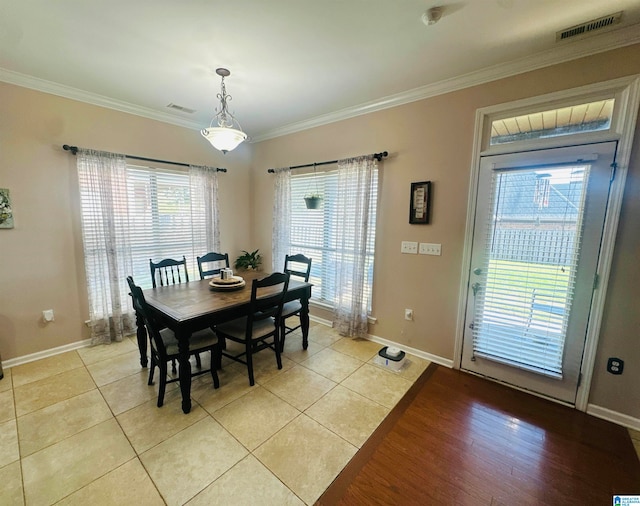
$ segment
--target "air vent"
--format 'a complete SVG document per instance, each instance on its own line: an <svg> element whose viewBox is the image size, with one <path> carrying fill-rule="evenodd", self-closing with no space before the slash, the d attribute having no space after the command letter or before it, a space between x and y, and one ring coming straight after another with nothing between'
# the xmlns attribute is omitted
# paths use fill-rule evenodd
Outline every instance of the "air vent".
<svg viewBox="0 0 640 506"><path fill-rule="evenodd" d="M620 23L622 12L621 11L614 14L612 14L595 19L582 24L567 28L556 33L556 41L560 41L603 29Z"/></svg>
<svg viewBox="0 0 640 506"><path fill-rule="evenodd" d="M195 110L185 107L175 104L171 103L166 106L166 107L172 109L182 112L190 114L192 114L196 112Z"/></svg>

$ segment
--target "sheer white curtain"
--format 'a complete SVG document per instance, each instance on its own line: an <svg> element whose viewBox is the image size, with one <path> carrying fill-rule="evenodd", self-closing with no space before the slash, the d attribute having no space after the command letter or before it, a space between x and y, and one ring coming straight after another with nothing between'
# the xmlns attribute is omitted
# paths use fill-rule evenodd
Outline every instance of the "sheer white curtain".
<svg viewBox="0 0 640 506"><path fill-rule="evenodd" d="M77 152L77 164L82 210L82 227L89 308L89 314L92 344L99 344L122 340L123 336L135 332L135 318L125 277L132 272L132 262L129 229L127 167L125 156L117 154L82 149Z"/></svg>
<svg viewBox="0 0 640 506"><path fill-rule="evenodd" d="M290 254L291 232L291 173L289 168L275 169L275 185L273 215L272 238L272 268L273 272L281 272L284 267L284 263L285 255Z"/></svg>
<svg viewBox="0 0 640 506"><path fill-rule="evenodd" d="M206 244L206 251L194 252L198 257L210 252L220 252L220 245L218 191L218 181L217 170L211 167L190 165L189 170L191 207L192 213L192 231L194 244ZM206 210L203 214L202 209Z"/></svg>
<svg viewBox="0 0 640 506"><path fill-rule="evenodd" d="M334 275L334 285L336 289L336 296L334 306L334 326L342 336L365 337L368 331L367 322L370 293L367 287L367 255L371 246L369 239L369 227L375 227L375 216L371 216L371 201L377 197L377 187L375 183L377 160L371 155L338 161L338 180L335 211L335 227L340 233L336 235L336 257Z"/></svg>

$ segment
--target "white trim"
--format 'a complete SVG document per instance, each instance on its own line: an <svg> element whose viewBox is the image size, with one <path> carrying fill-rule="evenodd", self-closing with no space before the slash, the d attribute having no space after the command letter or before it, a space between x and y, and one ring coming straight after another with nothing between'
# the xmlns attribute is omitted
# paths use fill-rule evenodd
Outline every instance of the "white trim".
<svg viewBox="0 0 640 506"><path fill-rule="evenodd" d="M310 314L309 316L310 320L328 327L333 327L333 322Z"/></svg>
<svg viewBox="0 0 640 506"><path fill-rule="evenodd" d="M474 141L472 149L472 164L470 168L470 176L468 198L468 205L465 230L465 237L463 249L460 280L455 341L454 342L454 352L455 368L460 369L461 367L465 317L466 313L467 296L468 284L468 275L471 264L472 242L475 219L477 188L479 177L479 168L483 135L483 126L487 128L484 120L485 114L481 108L476 113L474 132Z"/></svg>
<svg viewBox="0 0 640 506"><path fill-rule="evenodd" d="M587 405L586 413L595 417L609 421L628 428L640 431L640 419L636 418L602 407L592 404Z"/></svg>
<svg viewBox="0 0 640 506"><path fill-rule="evenodd" d="M399 348L407 353L449 368L453 368L453 361L449 359L428 353L390 340L369 334L367 337L368 340L387 346L394 346Z"/></svg>
<svg viewBox="0 0 640 506"><path fill-rule="evenodd" d="M171 114L144 107L75 88L30 76L2 68L0 68L0 81L30 89L98 106L155 120L174 125L196 130L200 130L203 126L196 122L177 117Z"/></svg>
<svg viewBox="0 0 640 506"><path fill-rule="evenodd" d="M510 62L487 67L480 70L420 87L326 114L317 117L283 126L252 137L254 143L294 133L316 127L413 102L535 70L630 45L640 42L640 35L636 25L606 33L599 36L563 44L559 44L548 50Z"/></svg>
<svg viewBox="0 0 640 506"><path fill-rule="evenodd" d="M619 219L621 211L625 185L634 137L638 112L640 105L640 76L632 76L632 81L623 93L621 115L621 119L618 125L618 131L621 136L618 145L616 156L617 169L615 178L611 186L608 206L603 231L600 256L597 271L599 278L599 284L593 295L591 315L588 327L583 358L582 369L583 380L578 390L576 401L576 408L585 411L588 407L588 402L601 326L614 251Z"/></svg>
<svg viewBox="0 0 640 506"><path fill-rule="evenodd" d="M480 156L488 153L495 154L506 149L510 151L519 150L519 146L501 147L492 147L485 152L482 151L483 141L486 136L491 116L499 113L519 111L539 104L543 105L569 99L574 96L581 96L610 90L618 94L616 107L621 116L612 127L613 132L606 132L599 137L595 135L590 137L590 142L601 142L619 138L616 160L618 167L615 179L610 190L610 199L605 219L601 253L597 270L600 280L598 289L594 291L581 371L583 375L581 385L578 387L575 408L584 412L587 407L604 307L625 183L640 102L640 75L633 75L617 79L504 104L494 105L476 110L476 119L470 176L467 216L463 254L455 341L454 348L456 366L460 367L463 343L469 272L471 267L471 250L475 217L475 204ZM582 136L567 136L561 140L553 139L548 141L536 140L530 144L537 149L553 148L559 145L573 145L581 142Z"/></svg>
<svg viewBox="0 0 640 506"><path fill-rule="evenodd" d="M23 356L10 359L3 362L3 368L9 369L16 366L32 362L64 353L75 350L91 346L91 339L86 339L84 340L75 342Z"/></svg>
<svg viewBox="0 0 640 506"><path fill-rule="evenodd" d="M251 137L251 142L258 142L290 134L366 114L394 107L516 75L534 70L635 44L640 42L640 33L634 25L579 40L562 42L545 51L509 62L487 67L480 70L430 84L302 121L271 129ZM51 94L191 129L198 130L206 126L171 114L121 101L93 93L0 68L0 81Z"/></svg>
<svg viewBox="0 0 640 506"><path fill-rule="evenodd" d="M449 368L453 368L453 361L442 357L438 356L410 347L395 342L387 339L370 334L368 334L366 339L387 346L394 346L398 347L407 353L411 354L418 357L438 364ZM333 326L331 321L316 317L310 315L310 320L329 327Z"/></svg>

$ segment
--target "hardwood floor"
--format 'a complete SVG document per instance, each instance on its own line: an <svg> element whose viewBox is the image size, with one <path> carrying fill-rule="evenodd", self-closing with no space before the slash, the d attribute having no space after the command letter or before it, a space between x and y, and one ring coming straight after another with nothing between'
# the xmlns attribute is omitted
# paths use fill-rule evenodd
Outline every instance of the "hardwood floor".
<svg viewBox="0 0 640 506"><path fill-rule="evenodd" d="M610 505L614 494L640 494L640 464L628 432L625 428L580 412L471 375L432 364L317 502L318 505L402 504L537 505Z"/></svg>

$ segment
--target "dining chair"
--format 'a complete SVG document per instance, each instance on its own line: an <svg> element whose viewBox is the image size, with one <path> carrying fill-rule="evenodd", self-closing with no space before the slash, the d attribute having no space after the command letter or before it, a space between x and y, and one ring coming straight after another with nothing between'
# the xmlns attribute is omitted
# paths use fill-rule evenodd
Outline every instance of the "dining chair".
<svg viewBox="0 0 640 506"><path fill-rule="evenodd" d="M162 407L167 383L179 382L179 377L169 378L167 365L169 361L174 361L179 358L178 341L173 331L167 328L160 329L147 304L141 288L135 284L132 277L128 275L127 279L133 300L134 308L141 316L150 338L151 350L151 361L148 381L148 385L152 385L154 376L155 368L159 367L160 381L158 395L157 406ZM210 368L204 370L200 369L191 373L191 377L210 372L214 383L214 388L219 388L219 379L215 371L221 360L221 350L217 336L211 329L204 329L193 333L189 340L189 356L198 356L197 354L207 351L211 352Z"/></svg>
<svg viewBox="0 0 640 506"><path fill-rule="evenodd" d="M182 260L175 260L170 258L164 259L157 263L154 263L151 258L149 261L153 288L157 288L157 282L162 286L182 283L184 277L184 282L189 282L188 273L186 263L186 258L184 255ZM196 355L197 366L201 368L201 361L199 355ZM172 363L172 370L175 374L176 370L175 360Z"/></svg>
<svg viewBox="0 0 640 506"><path fill-rule="evenodd" d="M270 347L275 353L278 370L282 368L279 340L279 329L278 324L290 278L289 274L276 272L266 277L253 280L251 292L249 311L247 316L226 322L215 326L215 332L220 340L228 339L244 345L244 351L234 354L228 351L222 350L222 355L247 366L250 386L255 385L253 367L253 354Z"/></svg>
<svg viewBox="0 0 640 506"><path fill-rule="evenodd" d="M189 280L185 255L182 260L175 260L170 258L164 259L157 263L154 263L151 258L149 261L153 288L156 288L158 281L161 287L162 286L181 283L183 281L188 282Z"/></svg>
<svg viewBox="0 0 640 506"><path fill-rule="evenodd" d="M201 257L197 257L198 268L201 280L211 276L219 275L221 268L229 268L229 260L228 253L209 252ZM208 270L203 270L203 264L208 264L214 262L214 266ZM224 265L220 264L224 261Z"/></svg>
<svg viewBox="0 0 640 506"><path fill-rule="evenodd" d="M280 340L281 352L284 348L286 334L293 332L301 327L300 314L302 307L300 299L287 302L283 305L282 312L279 321L279 326L281 335ZM284 273L288 273L292 276L308 282L310 274L312 259L302 254L285 255ZM297 324L290 327L286 325L286 320L294 316L298 316L298 320Z"/></svg>

